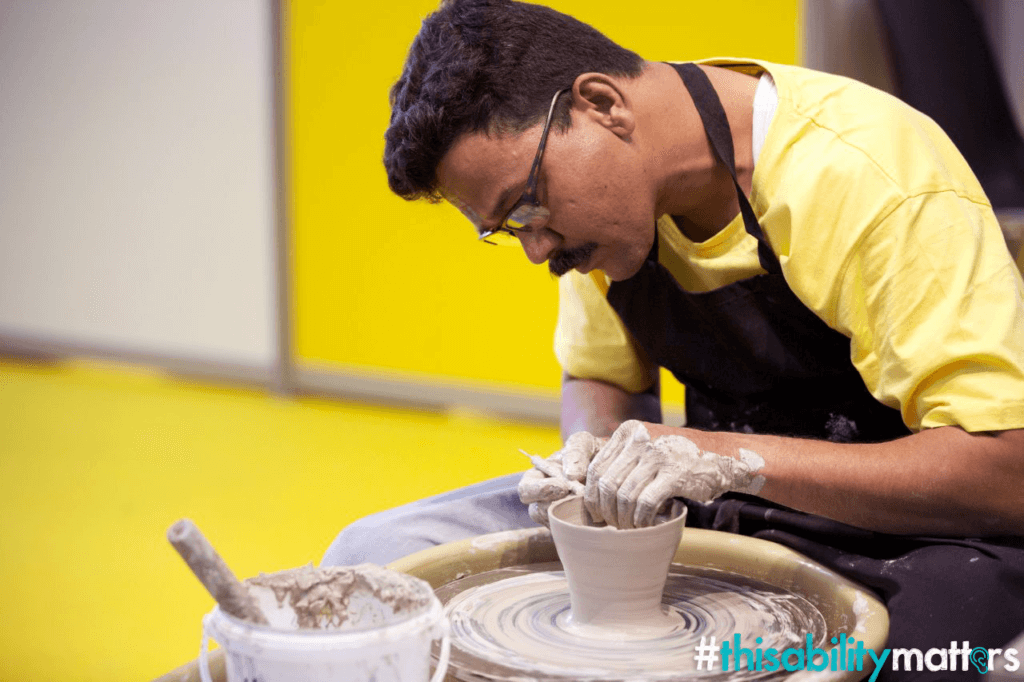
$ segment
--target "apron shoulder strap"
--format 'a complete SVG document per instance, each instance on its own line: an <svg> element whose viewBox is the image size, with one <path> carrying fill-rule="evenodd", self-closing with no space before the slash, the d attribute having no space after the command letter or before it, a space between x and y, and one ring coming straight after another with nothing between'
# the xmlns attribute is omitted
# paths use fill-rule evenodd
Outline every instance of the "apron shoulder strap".
<svg viewBox="0 0 1024 682"><path fill-rule="evenodd" d="M731 132L725 111L718 96L706 74L694 63L670 64L676 69L693 100L713 149L718 158L726 165L734 182L746 231L758 241L758 255L761 267L770 274L781 274L781 265L771 249L748 200L738 182L735 166L735 157Z"/></svg>

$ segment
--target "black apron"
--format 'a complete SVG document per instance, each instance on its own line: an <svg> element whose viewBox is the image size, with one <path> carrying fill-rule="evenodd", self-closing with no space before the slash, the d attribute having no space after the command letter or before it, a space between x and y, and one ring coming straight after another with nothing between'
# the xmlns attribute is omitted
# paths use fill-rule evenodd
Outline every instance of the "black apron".
<svg viewBox="0 0 1024 682"><path fill-rule="evenodd" d="M897 410L881 404L870 393L850 360L850 339L830 328L800 301L785 282L781 267L736 179L732 137L724 109L706 74L694 64L673 65L690 93L717 157L727 166L733 178L746 231L757 239L762 274L709 292L686 292L658 261L658 237L640 271L632 278L611 284L607 299L651 360L671 371L686 387L687 426L700 429L801 436L841 442L880 442L910 434ZM891 611L889 647L948 648L951 641L997 649L1024 630L1024 539L966 540L885 535L852 527L825 518L790 510L756 497L730 494L708 505L689 502L688 524L778 541L876 591ZM973 680L971 672L892 672L891 657L879 679Z"/></svg>
<svg viewBox="0 0 1024 682"><path fill-rule="evenodd" d="M687 426L706 429L811 437L841 442L883 441L910 434L898 411L881 404L871 395L850 359L850 339L829 327L797 298L785 281L779 261L769 245L749 203L736 181L732 138L726 116L716 93L699 66L675 65L694 100L714 150L733 176L746 232L757 239L760 264L766 273L709 292L695 293L684 291L672 275L658 262L658 238L640 271L628 280L612 283L606 298L652 361L670 370L686 387Z"/></svg>

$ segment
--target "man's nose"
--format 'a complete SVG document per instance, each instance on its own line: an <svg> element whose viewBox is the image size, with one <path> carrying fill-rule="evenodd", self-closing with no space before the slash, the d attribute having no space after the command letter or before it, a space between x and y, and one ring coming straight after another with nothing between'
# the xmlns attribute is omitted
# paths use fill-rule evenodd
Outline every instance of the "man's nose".
<svg viewBox="0 0 1024 682"><path fill-rule="evenodd" d="M536 265L544 263L559 244L561 240L558 234L545 227L518 234L519 238L525 253L530 261Z"/></svg>

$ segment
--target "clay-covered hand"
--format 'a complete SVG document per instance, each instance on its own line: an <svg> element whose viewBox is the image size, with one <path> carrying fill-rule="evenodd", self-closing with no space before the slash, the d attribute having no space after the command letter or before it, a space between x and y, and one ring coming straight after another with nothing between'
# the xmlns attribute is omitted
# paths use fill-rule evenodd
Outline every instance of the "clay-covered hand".
<svg viewBox="0 0 1024 682"><path fill-rule="evenodd" d="M591 462L588 471L584 495L585 505L593 518L619 528L642 527L652 525L661 507L669 498L682 497L706 503L729 490L757 494L765 480L758 472L764 466L764 460L751 450L739 449L740 460L701 450L692 441L680 435L665 435L652 441L649 432L642 422L631 420L621 424Z"/></svg>
<svg viewBox="0 0 1024 682"><path fill-rule="evenodd" d="M519 483L518 492L522 502L529 505L529 514L534 521L543 525L548 526L548 508L553 502L573 494L581 494L589 465L604 441L586 432L577 432L568 438L563 448L547 458L533 457L535 467L525 473Z"/></svg>

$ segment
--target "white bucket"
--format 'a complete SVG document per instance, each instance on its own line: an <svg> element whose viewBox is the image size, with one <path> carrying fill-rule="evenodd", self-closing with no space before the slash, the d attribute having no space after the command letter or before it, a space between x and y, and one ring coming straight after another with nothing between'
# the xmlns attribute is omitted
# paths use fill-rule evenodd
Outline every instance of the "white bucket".
<svg viewBox="0 0 1024 682"><path fill-rule="evenodd" d="M450 650L449 627L440 603L431 592L432 602L417 612L392 615L382 624L379 612L364 620L364 627L357 620L344 629L325 630L309 629L288 630L255 624L229 616L217 607L203 618L203 633L199 664L202 682L212 682L207 659L209 637L218 641L225 651L227 682L332 682L344 680L354 682L439 682L446 673ZM441 638L441 650L434 675L430 678L431 643Z"/></svg>

